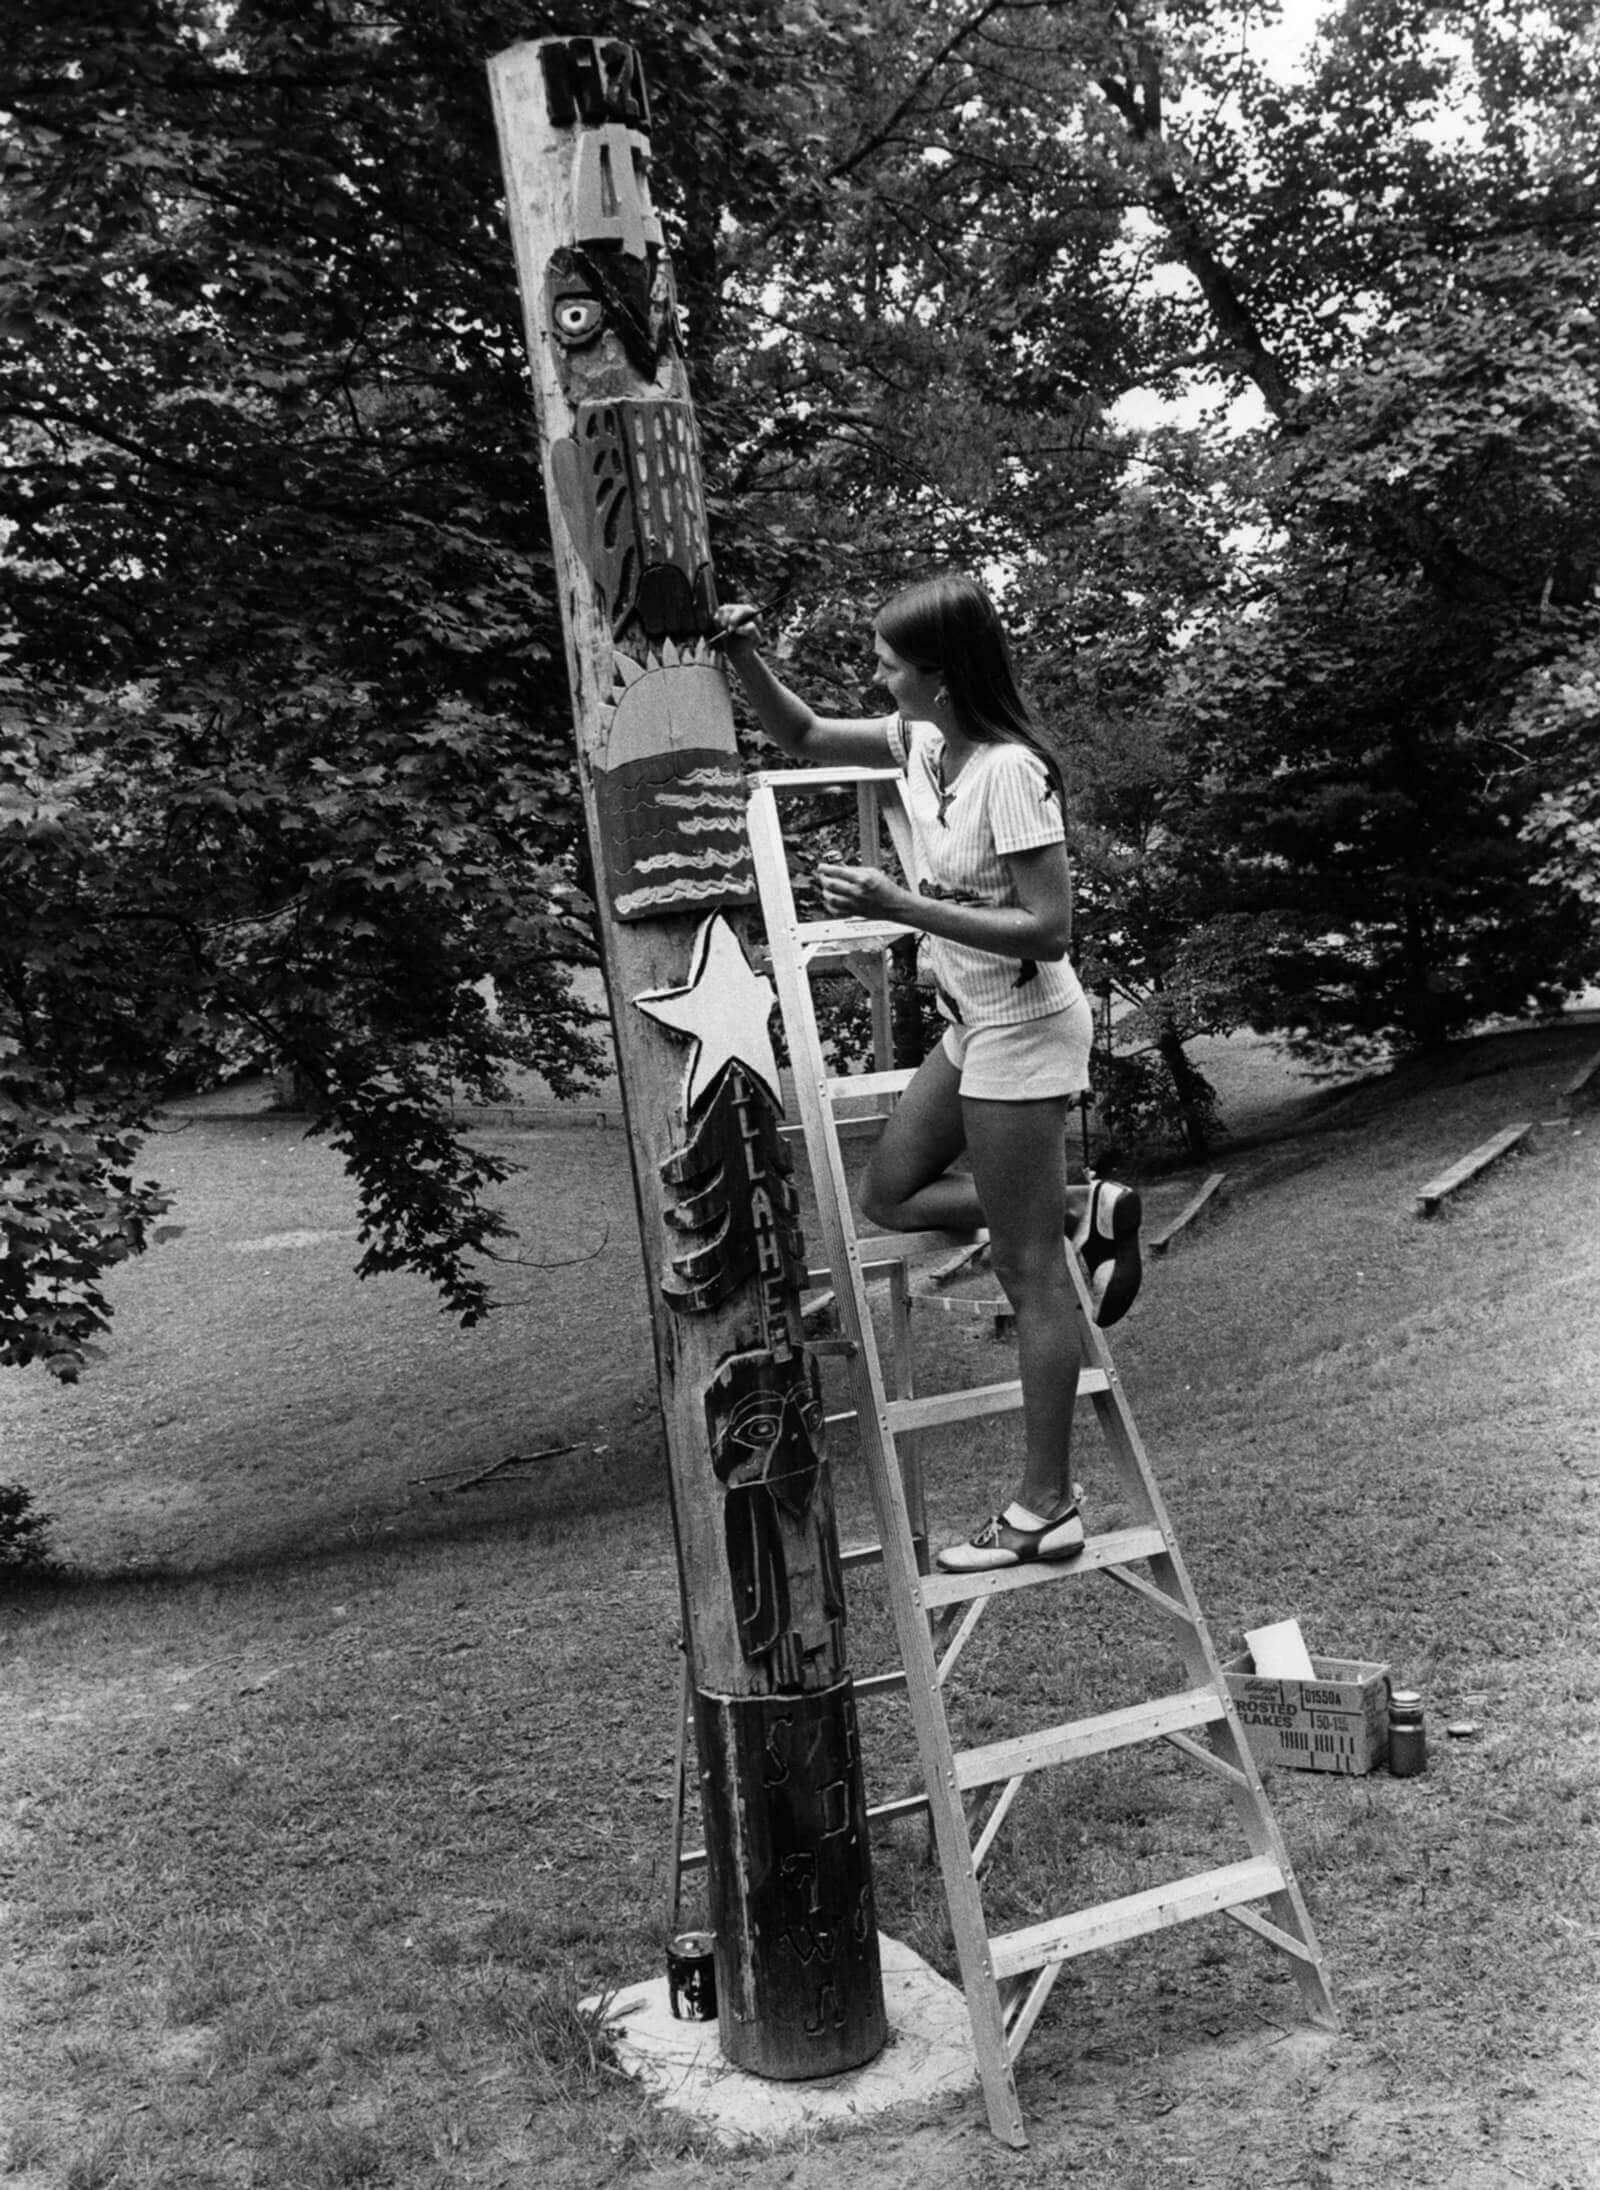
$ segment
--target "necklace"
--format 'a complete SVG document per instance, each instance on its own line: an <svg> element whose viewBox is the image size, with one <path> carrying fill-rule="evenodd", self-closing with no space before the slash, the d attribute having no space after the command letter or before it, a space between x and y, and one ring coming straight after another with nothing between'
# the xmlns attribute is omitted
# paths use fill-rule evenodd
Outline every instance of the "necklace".
<svg viewBox="0 0 1600 2190"><path fill-rule="evenodd" d="M938 802L937 820L940 826L948 827L947 812L958 788L960 779L971 756L970 752L962 758L953 776L946 776L948 747L942 741L935 763L935 789Z"/></svg>
<svg viewBox="0 0 1600 2190"><path fill-rule="evenodd" d="M937 765L936 793L938 802L937 819L939 826L948 828L947 814L955 793L956 783L946 781L944 755L941 750Z"/></svg>

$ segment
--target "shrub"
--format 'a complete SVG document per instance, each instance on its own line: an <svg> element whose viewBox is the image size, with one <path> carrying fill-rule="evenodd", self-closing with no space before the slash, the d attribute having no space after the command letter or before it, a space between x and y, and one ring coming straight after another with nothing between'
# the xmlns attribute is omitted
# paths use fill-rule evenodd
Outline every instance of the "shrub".
<svg viewBox="0 0 1600 2190"><path fill-rule="evenodd" d="M48 1543L48 1529L52 1516L34 1513L32 1496L22 1485L0 1484L0 1570L46 1570L54 1564Z"/></svg>
<svg viewBox="0 0 1600 2190"><path fill-rule="evenodd" d="M1117 1053L1097 1043L1090 1060L1096 1122L1102 1145L1097 1153L1100 1163L1123 1160L1138 1149L1168 1148L1188 1154L1201 1152L1219 1124L1215 1091L1191 1066L1191 1087L1181 1096L1172 1074L1156 1051ZM1202 1149L1194 1147L1198 1127Z"/></svg>

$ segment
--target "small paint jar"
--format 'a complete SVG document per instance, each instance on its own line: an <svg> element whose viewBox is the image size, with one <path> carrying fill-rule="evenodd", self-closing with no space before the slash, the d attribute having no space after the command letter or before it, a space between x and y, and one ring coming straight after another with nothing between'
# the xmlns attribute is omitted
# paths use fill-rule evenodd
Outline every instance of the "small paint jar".
<svg viewBox="0 0 1600 2190"><path fill-rule="evenodd" d="M1420 1775L1426 1769L1426 1734L1421 1693L1409 1690L1391 1689L1389 1703L1389 1771L1392 1776L1402 1777Z"/></svg>
<svg viewBox="0 0 1600 2190"><path fill-rule="evenodd" d="M697 1930L677 1935L668 1943L667 1968L670 2012L675 2019L702 2022L715 2020L717 2015L715 1973L713 1955L713 1934Z"/></svg>

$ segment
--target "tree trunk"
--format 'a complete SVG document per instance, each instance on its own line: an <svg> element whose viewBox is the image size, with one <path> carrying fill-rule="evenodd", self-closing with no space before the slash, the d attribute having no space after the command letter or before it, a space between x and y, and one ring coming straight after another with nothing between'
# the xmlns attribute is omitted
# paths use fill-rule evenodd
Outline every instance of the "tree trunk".
<svg viewBox="0 0 1600 2190"><path fill-rule="evenodd" d="M1180 1116L1184 1146L1191 1156L1203 1158L1210 1150L1211 1099L1209 1086L1187 1057L1181 1038L1169 1027L1158 1036L1155 1046L1172 1083Z"/></svg>
<svg viewBox="0 0 1600 2190"><path fill-rule="evenodd" d="M1239 369L1254 381L1273 417L1282 423L1294 404L1297 393L1266 343L1231 270L1217 256L1174 174L1171 151L1163 132L1159 57L1152 46L1142 44L1138 51L1139 83L1107 77L1097 79L1101 92L1122 119L1143 160L1149 208L1164 227L1174 254L1197 282L1219 336Z"/></svg>

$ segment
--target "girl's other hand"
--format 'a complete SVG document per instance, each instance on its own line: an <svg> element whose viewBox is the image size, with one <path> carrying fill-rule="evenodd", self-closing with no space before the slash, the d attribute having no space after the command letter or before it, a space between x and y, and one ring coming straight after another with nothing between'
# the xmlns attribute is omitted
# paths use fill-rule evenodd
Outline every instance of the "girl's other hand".
<svg viewBox="0 0 1600 2190"><path fill-rule="evenodd" d="M816 871L825 909L832 918L899 918L903 916L904 892L882 869L829 862L819 865Z"/></svg>

